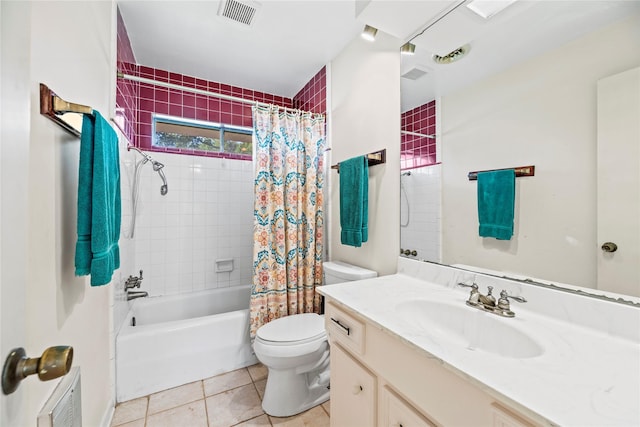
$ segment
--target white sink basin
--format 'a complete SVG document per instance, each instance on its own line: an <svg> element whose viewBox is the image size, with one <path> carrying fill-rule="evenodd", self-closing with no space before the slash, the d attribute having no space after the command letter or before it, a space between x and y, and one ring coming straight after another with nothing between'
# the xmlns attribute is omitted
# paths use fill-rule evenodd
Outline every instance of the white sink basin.
<svg viewBox="0 0 640 427"><path fill-rule="evenodd" d="M544 348L525 333L507 323L515 319L502 318L467 306L462 302L458 305L438 301L424 300L414 300L400 303L395 307L398 315L416 331L423 331L473 351L482 351L507 358L530 358L539 356L544 353Z"/></svg>

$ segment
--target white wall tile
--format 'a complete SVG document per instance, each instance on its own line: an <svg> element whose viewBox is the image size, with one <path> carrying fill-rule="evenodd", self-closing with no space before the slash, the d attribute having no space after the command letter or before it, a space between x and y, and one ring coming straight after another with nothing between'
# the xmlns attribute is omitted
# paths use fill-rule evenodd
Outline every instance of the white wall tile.
<svg viewBox="0 0 640 427"><path fill-rule="evenodd" d="M411 169L411 176L401 176L401 183L404 190L401 194L401 224L406 224L408 215L409 222L407 226L401 228L401 248L418 251L417 258L437 262L441 262L440 247L440 234L441 227L440 223L441 211L441 165L434 165L421 168ZM407 213L407 203L405 195L409 202L409 208Z"/></svg>
<svg viewBox="0 0 640 427"><path fill-rule="evenodd" d="M164 171L167 178L169 189L167 196L159 196L160 179L149 165L144 165L140 175L140 191L136 229L135 248L137 269L145 269L145 281L142 287L153 295L175 294L225 286L248 284L252 276L253 186L253 168L250 162L235 160L153 153L154 158L165 165ZM231 273L215 273L215 259L233 257L235 270Z"/></svg>

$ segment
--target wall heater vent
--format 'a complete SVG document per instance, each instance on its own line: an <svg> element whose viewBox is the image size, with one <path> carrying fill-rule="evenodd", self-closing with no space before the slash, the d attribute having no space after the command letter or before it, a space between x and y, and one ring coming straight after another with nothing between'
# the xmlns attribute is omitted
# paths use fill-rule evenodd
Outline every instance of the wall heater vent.
<svg viewBox="0 0 640 427"><path fill-rule="evenodd" d="M425 75L428 73L428 70L422 69L417 67L413 67L405 73L400 76L404 78L412 80L416 80Z"/></svg>
<svg viewBox="0 0 640 427"><path fill-rule="evenodd" d="M37 427L82 427L81 400L81 388L80 367L73 367L69 373L63 377L43 407L38 416L37 423Z"/></svg>
<svg viewBox="0 0 640 427"><path fill-rule="evenodd" d="M235 0L222 0L218 10L218 15L225 17L239 23L249 26L253 24L256 15L261 5L257 2L245 0L241 1Z"/></svg>

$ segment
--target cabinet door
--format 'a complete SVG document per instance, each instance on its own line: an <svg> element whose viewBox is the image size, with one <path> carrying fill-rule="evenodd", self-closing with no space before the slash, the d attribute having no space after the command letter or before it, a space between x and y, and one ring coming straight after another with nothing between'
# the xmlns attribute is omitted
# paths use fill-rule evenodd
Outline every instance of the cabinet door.
<svg viewBox="0 0 640 427"><path fill-rule="evenodd" d="M332 427L374 427L376 420L376 381L375 376L354 359L337 343L331 346L331 375L330 390L331 412L330 423Z"/></svg>
<svg viewBox="0 0 640 427"><path fill-rule="evenodd" d="M436 426L418 412L407 402L391 390L388 386L384 386L381 391L381 418L380 427L434 427Z"/></svg>
<svg viewBox="0 0 640 427"><path fill-rule="evenodd" d="M502 407L496 403L491 404L491 408L493 415L493 427L533 427L533 425L518 415Z"/></svg>

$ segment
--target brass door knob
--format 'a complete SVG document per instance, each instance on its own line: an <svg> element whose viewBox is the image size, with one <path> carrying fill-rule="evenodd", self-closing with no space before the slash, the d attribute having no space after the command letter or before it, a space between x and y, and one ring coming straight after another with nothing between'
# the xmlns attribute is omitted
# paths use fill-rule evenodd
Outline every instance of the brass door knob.
<svg viewBox="0 0 640 427"><path fill-rule="evenodd" d="M612 242L605 242L601 247L601 249L605 252L609 252L611 253L616 251L617 249L618 248L616 244Z"/></svg>
<svg viewBox="0 0 640 427"><path fill-rule="evenodd" d="M46 349L40 358L27 358L24 348L17 348L12 350L5 361L2 373L2 390L5 395L10 394L16 390L23 379L30 375L37 374L41 381L46 381L66 375L70 371L73 358L73 348L70 346L54 346Z"/></svg>

